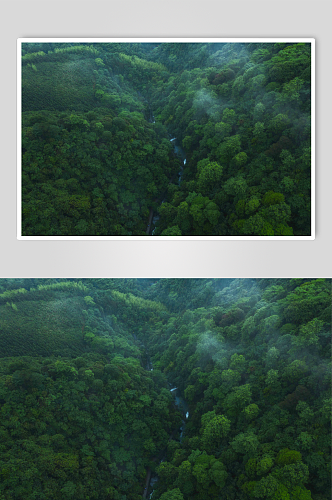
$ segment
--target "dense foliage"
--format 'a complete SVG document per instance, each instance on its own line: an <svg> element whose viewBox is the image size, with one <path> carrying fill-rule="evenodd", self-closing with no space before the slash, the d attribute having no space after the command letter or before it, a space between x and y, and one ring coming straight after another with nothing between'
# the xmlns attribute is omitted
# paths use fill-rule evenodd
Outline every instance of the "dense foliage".
<svg viewBox="0 0 332 500"><path fill-rule="evenodd" d="M211 235L264 235L273 236L310 235L311 121L311 47L308 43L82 43L23 43L22 52L22 235L143 235L148 234L168 236Z"/></svg>
<svg viewBox="0 0 332 500"><path fill-rule="evenodd" d="M0 436L0 500L65 499L90 500L95 499L138 500L151 494L150 475L156 478L152 498L156 500L249 500L258 498L276 500L326 500L330 499L331 343L331 279L160 279L152 280L104 279L1 279L0 284ZM176 386L190 412L187 420L180 405L176 405L170 386ZM185 420L184 435L179 433Z"/></svg>

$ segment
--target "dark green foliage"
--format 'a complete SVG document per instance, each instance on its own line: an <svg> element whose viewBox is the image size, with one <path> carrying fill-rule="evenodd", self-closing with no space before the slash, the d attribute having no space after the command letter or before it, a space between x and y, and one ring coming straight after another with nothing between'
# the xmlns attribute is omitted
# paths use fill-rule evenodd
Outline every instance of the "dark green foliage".
<svg viewBox="0 0 332 500"><path fill-rule="evenodd" d="M311 48L309 43L104 43L84 44L60 43L22 44L22 234L26 236L48 235L123 236L153 235L170 236L210 235L219 236L287 236L310 235L311 192L310 188L311 146L310 130L311 90ZM149 224L151 212L160 218ZM177 139L174 144L169 141L171 136Z"/></svg>
<svg viewBox="0 0 332 500"><path fill-rule="evenodd" d="M48 498L64 498L61 493L78 498L108 498L110 486L119 493L126 494L128 499L136 499L141 491L140 480L152 454L166 446L170 421L166 413L160 411L154 383L148 373L132 360L119 362L120 376L114 385L110 374L106 374L103 379L93 379L94 363L87 358L87 372L79 374L70 360L65 358L61 361L50 360L49 365L40 365L41 358L23 358L31 365L24 371L16 371L10 376L4 376L11 358L6 358L1 365L2 374L0 387L2 400L1 421L2 444L0 458L0 470L2 475L1 490L6 499L14 494L13 498L33 498L33 492L42 495L46 490ZM163 398L165 412L169 409L172 397L165 390ZM60 372L56 363L63 363ZM91 371L92 377L84 376ZM104 367L101 359L99 367ZM74 375L68 379L70 371ZM156 406L152 401L156 397Z"/></svg>
<svg viewBox="0 0 332 500"><path fill-rule="evenodd" d="M193 500L221 499L324 500L330 499L331 387L331 279L86 279L79 281L72 279L1 279L0 284L1 340L0 379L0 498L4 500L74 498L78 500L97 499L140 500L150 475L159 477L153 487L155 499ZM277 192L266 195L265 202L273 207ZM169 386L177 387L177 407ZM148 485L147 499L152 491Z"/></svg>
<svg viewBox="0 0 332 500"><path fill-rule="evenodd" d="M310 161L302 162L303 153L310 148L310 44L255 44L258 48L250 54L244 44L205 44L204 48L210 55L204 63L192 70L189 59L197 50L188 43L187 56L175 46L171 49L169 44L161 44L152 55L164 57L163 62L167 65L165 55L174 50L177 54L176 58L186 70L178 75L175 69L181 69L173 64L169 67L173 70L172 86L168 81L163 84L164 93L160 94L160 88L152 90L153 102L159 113L157 118L167 125L171 133L180 139L186 151L187 160L182 183L169 202L171 206L179 208L179 202L184 201L192 191L208 196L225 218L220 217L213 225L212 234L208 226L200 228L200 234L227 235L271 235L282 236L310 234L310 182L307 174ZM282 185L283 202L279 200L274 203L284 203L279 209L267 210L260 206L266 192L279 190ZM162 207L161 216L155 234L160 234L170 227L172 215ZM198 234L188 215L181 234ZM202 166L202 162L220 166L208 169Z"/></svg>
<svg viewBox="0 0 332 500"><path fill-rule="evenodd" d="M149 210L158 191L166 189L169 182L168 178L174 170L170 143L156 134L151 125L146 123L141 113L122 112L119 120L124 126L120 131L116 116L103 108L99 108L91 121L90 113L53 113L52 121L53 125L46 125L50 115L44 111L41 117L30 111L24 114L23 131L23 231L25 235L45 234L50 235L92 235L145 234Z"/></svg>
<svg viewBox="0 0 332 500"><path fill-rule="evenodd" d="M0 305L1 316L0 349L3 356L41 355L45 356L54 355L63 355L66 351L66 355L77 355L85 351L85 346L82 334L82 329L84 321L82 313L84 302L80 297L70 298L59 294L59 298L55 300L27 300L17 303L17 313L4 305Z"/></svg>

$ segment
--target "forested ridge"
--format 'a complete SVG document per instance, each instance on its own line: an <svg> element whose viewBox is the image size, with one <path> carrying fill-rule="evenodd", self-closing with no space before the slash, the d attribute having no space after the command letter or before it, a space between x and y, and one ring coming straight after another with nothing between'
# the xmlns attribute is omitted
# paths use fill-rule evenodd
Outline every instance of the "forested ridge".
<svg viewBox="0 0 332 500"><path fill-rule="evenodd" d="M108 236L200 236L291 236L310 235L311 193L311 43L273 43L22 43L22 234L26 236ZM176 155L174 144L183 152Z"/></svg>
<svg viewBox="0 0 332 500"><path fill-rule="evenodd" d="M0 279L0 500L65 500L138 500L144 498L167 500L248 500L255 499L288 500L326 500L330 499L331 390L331 279Z"/></svg>

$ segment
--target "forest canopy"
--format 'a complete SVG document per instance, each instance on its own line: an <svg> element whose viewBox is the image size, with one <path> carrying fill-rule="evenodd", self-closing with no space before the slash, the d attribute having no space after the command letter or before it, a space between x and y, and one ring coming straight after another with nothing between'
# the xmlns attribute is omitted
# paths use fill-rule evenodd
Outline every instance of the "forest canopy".
<svg viewBox="0 0 332 500"><path fill-rule="evenodd" d="M140 500L145 497L160 500L330 500L331 489L331 279L56 279L0 279L0 500L7 500L111 500Z"/></svg>
<svg viewBox="0 0 332 500"><path fill-rule="evenodd" d="M25 43L22 50L22 236L309 236L311 231L311 43L276 43L173 43Z"/></svg>

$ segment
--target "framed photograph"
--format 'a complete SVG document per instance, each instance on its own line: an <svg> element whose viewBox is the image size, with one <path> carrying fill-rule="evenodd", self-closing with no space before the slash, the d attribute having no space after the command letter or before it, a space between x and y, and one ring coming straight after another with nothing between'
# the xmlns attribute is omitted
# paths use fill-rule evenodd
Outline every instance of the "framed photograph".
<svg viewBox="0 0 332 500"><path fill-rule="evenodd" d="M17 195L17 239L152 240L231 240L314 240L315 233L315 40L311 38L270 38L126 39L64 38L46 39L20 38L17 42L17 132L18 136Z"/></svg>

